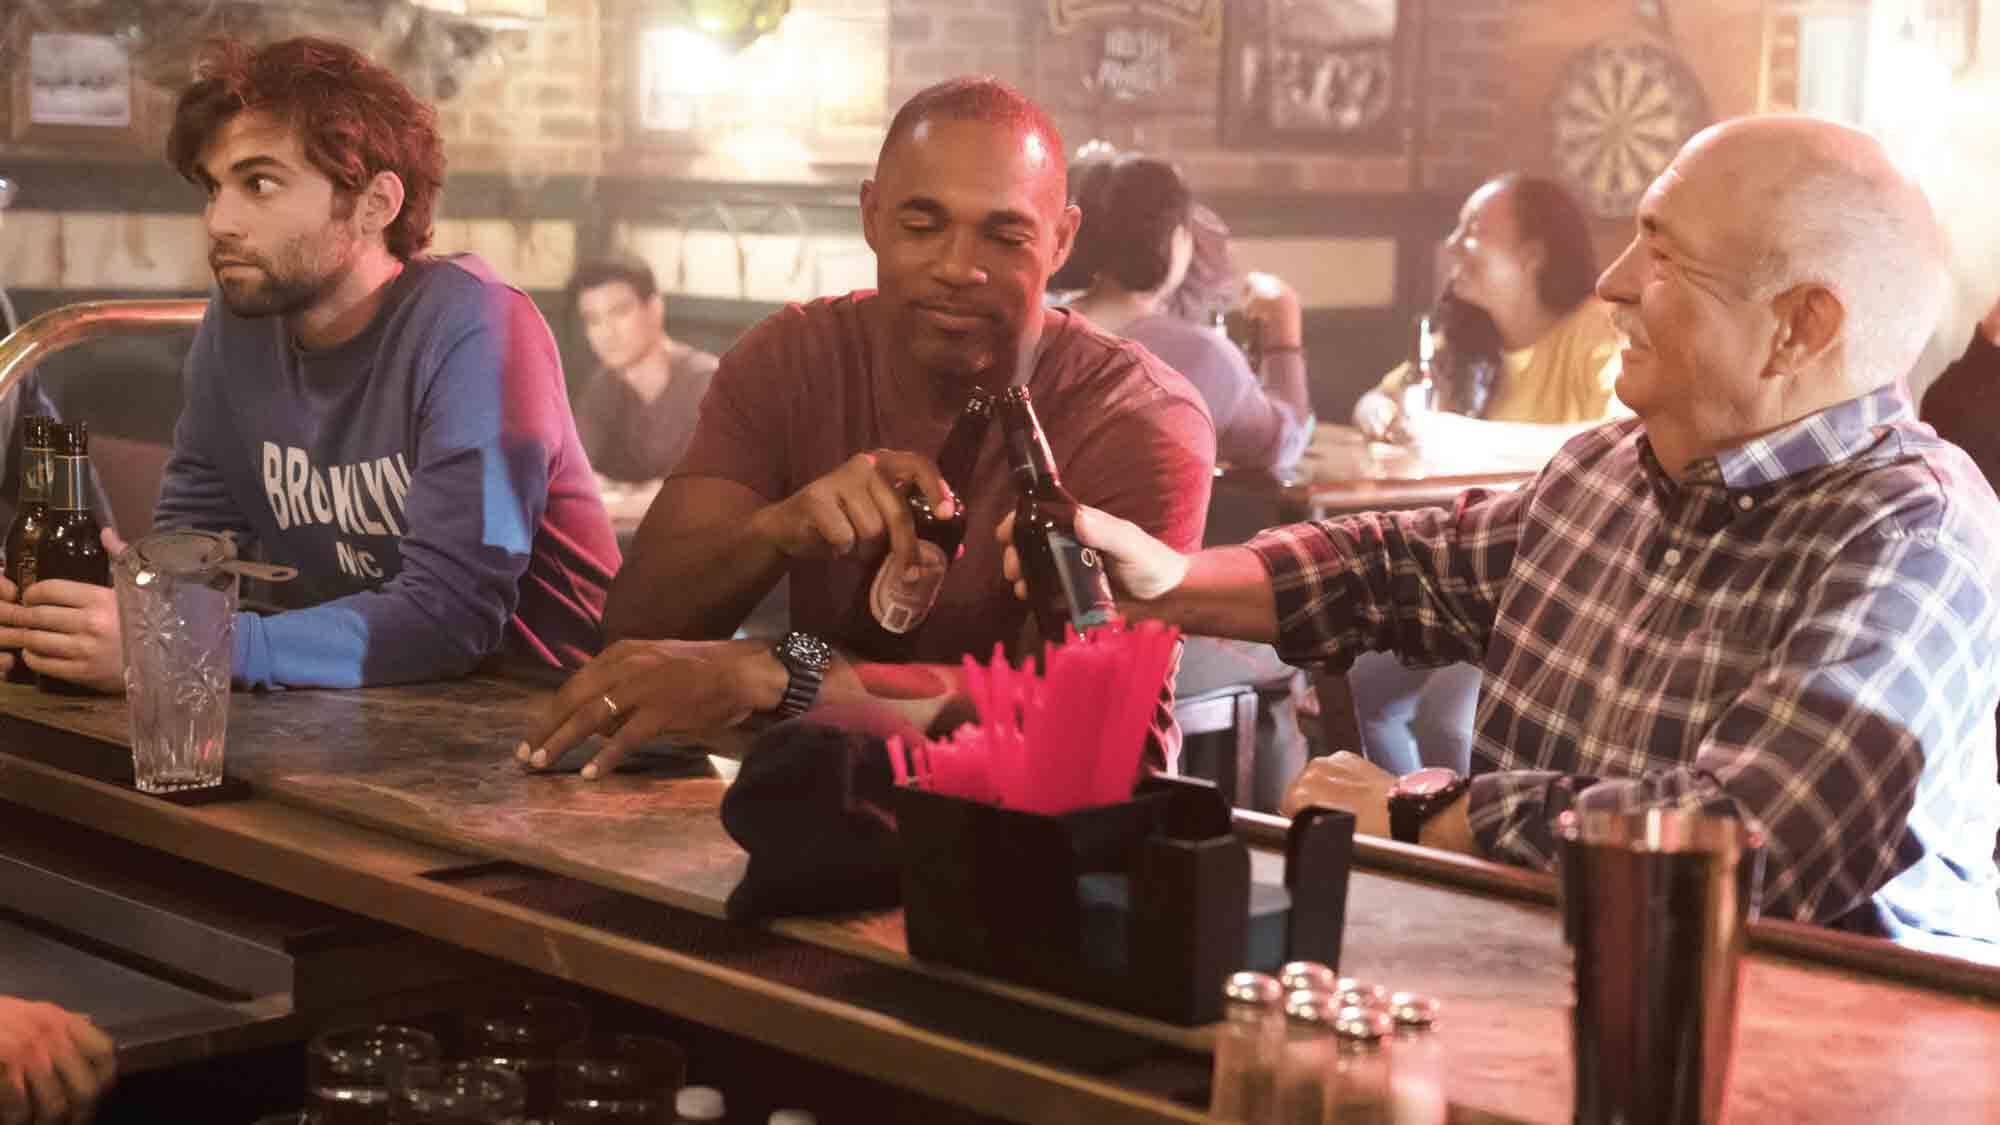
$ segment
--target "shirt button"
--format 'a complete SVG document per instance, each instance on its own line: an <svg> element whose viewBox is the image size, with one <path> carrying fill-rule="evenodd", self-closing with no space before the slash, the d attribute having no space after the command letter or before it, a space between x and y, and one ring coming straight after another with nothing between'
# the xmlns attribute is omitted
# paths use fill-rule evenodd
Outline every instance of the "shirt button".
<svg viewBox="0 0 2000 1125"><path fill-rule="evenodd" d="M1669 548L1663 553L1663 560L1668 566L1676 565L1682 560L1682 553L1679 549Z"/></svg>
<svg viewBox="0 0 2000 1125"><path fill-rule="evenodd" d="M1754 502L1750 496L1746 495L1738 496L1737 505L1741 510L1747 511L1753 508Z"/></svg>

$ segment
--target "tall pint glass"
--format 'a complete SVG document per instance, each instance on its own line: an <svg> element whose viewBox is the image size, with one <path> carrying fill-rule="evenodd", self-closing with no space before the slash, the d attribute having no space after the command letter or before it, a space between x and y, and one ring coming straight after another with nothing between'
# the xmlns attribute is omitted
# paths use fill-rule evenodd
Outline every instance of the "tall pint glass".
<svg viewBox="0 0 2000 1125"><path fill-rule="evenodd" d="M239 580L233 568L234 544L224 536L194 531L173 531L149 536L132 544L116 558L113 568L125 655L125 684L130 715L135 781L141 791L160 792L213 786L222 783Z"/></svg>

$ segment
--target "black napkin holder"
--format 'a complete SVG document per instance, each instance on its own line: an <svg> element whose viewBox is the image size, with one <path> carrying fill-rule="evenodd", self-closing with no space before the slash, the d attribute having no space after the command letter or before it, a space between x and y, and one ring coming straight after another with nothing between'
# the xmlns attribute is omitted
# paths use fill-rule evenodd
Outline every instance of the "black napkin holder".
<svg viewBox="0 0 2000 1125"><path fill-rule="evenodd" d="M902 855L901 879L908 949L912 955L1178 1024L1205 1024L1221 1017L1221 987L1229 974L1247 967L1273 969L1279 961L1304 958L1338 966L1355 820L1348 813L1316 809L1294 820L1287 843L1284 887L1252 887L1248 848L1232 831L1229 810L1212 783L1179 777L1152 777L1127 801L1049 817L902 786L893 795Z"/></svg>

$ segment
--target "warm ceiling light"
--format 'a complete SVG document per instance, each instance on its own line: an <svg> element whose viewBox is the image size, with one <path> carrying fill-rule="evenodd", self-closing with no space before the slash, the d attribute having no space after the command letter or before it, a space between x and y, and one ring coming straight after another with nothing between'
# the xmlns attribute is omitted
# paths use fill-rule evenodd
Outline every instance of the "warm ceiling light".
<svg viewBox="0 0 2000 1125"><path fill-rule="evenodd" d="M732 49L740 49L761 36L776 29L791 8L791 0L686 0L689 12L695 27Z"/></svg>

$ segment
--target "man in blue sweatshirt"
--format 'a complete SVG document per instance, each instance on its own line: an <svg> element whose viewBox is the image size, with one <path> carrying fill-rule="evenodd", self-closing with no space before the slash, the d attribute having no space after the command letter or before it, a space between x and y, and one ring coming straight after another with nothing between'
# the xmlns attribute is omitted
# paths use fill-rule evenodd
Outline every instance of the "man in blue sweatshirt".
<svg viewBox="0 0 2000 1125"><path fill-rule="evenodd" d="M234 669L239 685L355 686L460 676L496 655L571 668L597 651L602 603L619 554L568 407L557 350L534 305L474 257L423 257L444 164L434 113L387 71L339 43L297 38L251 52L235 43L218 47L178 102L167 151L174 167L208 194L204 215L218 289L187 359L187 396L154 518L157 526L233 531L302 574L281 596L302 608L238 618ZM0 606L0 648L17 637L32 668L113 692L122 688L122 658L111 591L52 580L31 587L22 608Z"/></svg>

